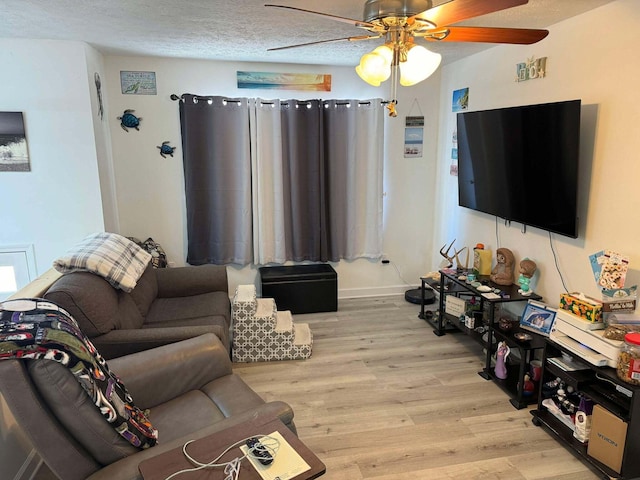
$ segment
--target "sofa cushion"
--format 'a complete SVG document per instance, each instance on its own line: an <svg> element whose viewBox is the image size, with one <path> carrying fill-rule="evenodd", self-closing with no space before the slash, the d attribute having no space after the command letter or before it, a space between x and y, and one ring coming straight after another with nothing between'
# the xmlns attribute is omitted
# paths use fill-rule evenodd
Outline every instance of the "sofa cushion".
<svg viewBox="0 0 640 480"><path fill-rule="evenodd" d="M144 272L151 259L151 255L135 243L123 236L111 233L97 233L88 236L63 255L54 261L54 268L63 274L78 271L88 271L104 277L113 287L129 292L135 287L139 278Z"/></svg>
<svg viewBox="0 0 640 480"><path fill-rule="evenodd" d="M196 431L211 423L224 420L225 416L211 399L206 394L199 390L192 390L176 398L166 402L151 409L150 416L161 435L161 442L169 442L176 438L191 434Z"/></svg>
<svg viewBox="0 0 640 480"><path fill-rule="evenodd" d="M101 464L106 465L125 457L133 454L139 450L119 435L112 426L108 424L93 404L90 398L66 367L56 362L45 360L29 361L28 369L34 384L58 420L69 433L74 438ZM69 405L73 405L73 409L69 409Z"/></svg>
<svg viewBox="0 0 640 480"><path fill-rule="evenodd" d="M230 302L226 290L225 292L217 291L187 297L157 298L151 307L146 317L146 326L154 326L165 322L174 321L180 321L217 316L224 317L227 329L230 325Z"/></svg>
<svg viewBox="0 0 640 480"><path fill-rule="evenodd" d="M74 272L63 276L54 283L44 295L45 298L59 305L70 313L73 318L77 321L82 331L90 338L103 334L115 329L128 328L140 328L144 320L131 296L120 290L116 290L105 280L101 277L88 272Z"/></svg>

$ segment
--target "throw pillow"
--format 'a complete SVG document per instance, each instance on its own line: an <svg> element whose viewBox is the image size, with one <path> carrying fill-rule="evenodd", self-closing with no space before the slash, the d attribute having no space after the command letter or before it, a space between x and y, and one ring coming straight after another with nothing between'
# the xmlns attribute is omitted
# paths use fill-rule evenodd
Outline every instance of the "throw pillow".
<svg viewBox="0 0 640 480"><path fill-rule="evenodd" d="M53 265L56 270L62 273L70 273L76 271L87 271L102 276L113 286L127 292L131 292L151 260L151 255L127 238L117 234L103 232L90 235L76 245L62 256L55 260Z"/></svg>

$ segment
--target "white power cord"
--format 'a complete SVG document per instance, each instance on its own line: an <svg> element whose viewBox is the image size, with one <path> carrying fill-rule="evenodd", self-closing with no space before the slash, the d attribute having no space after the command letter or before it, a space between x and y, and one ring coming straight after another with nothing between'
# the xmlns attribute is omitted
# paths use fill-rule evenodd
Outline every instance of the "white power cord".
<svg viewBox="0 0 640 480"><path fill-rule="evenodd" d="M274 459L280 445L279 439L266 435L255 435L243 439L229 446L219 455L214 459L207 463L203 463L193 458L187 451L187 446L196 440L190 440L183 445L182 451L185 456L195 467L181 470L174 473L164 479L169 480L181 474L209 468L224 467L224 473L227 475L224 480L237 480L239 475L241 461L247 457L251 457L258 460L262 457L258 455L254 454L255 449L249 449L247 454L227 462L217 463L224 455L232 449L246 443L250 438L259 438L262 445Z"/></svg>

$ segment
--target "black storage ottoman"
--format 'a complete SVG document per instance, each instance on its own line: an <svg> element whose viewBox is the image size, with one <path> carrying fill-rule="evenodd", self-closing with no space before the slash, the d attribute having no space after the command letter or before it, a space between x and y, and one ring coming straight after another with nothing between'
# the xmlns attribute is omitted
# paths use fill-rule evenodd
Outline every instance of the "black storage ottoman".
<svg viewBox="0 0 640 480"><path fill-rule="evenodd" d="M330 264L306 264L304 265L260 267L259 271L261 280L261 297L266 298L274 298L278 311L289 310L293 313L307 313L337 311L337 274Z"/></svg>

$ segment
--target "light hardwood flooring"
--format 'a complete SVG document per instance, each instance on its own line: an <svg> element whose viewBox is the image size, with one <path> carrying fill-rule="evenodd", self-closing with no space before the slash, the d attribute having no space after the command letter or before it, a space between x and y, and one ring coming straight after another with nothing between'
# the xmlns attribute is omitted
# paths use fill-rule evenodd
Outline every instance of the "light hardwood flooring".
<svg viewBox="0 0 640 480"><path fill-rule="evenodd" d="M587 480L599 478L540 427L533 426L529 409L515 410L501 389L478 375L482 365L480 346L462 334L434 335L431 326L417 317L419 306L406 302L402 296L340 300L338 312L294 315L294 321L309 323L314 336L313 355L309 360L240 364L234 364L234 371L267 400L284 400L293 407L299 436L327 465L327 473L321 478L329 480L409 480L468 479Z"/></svg>

